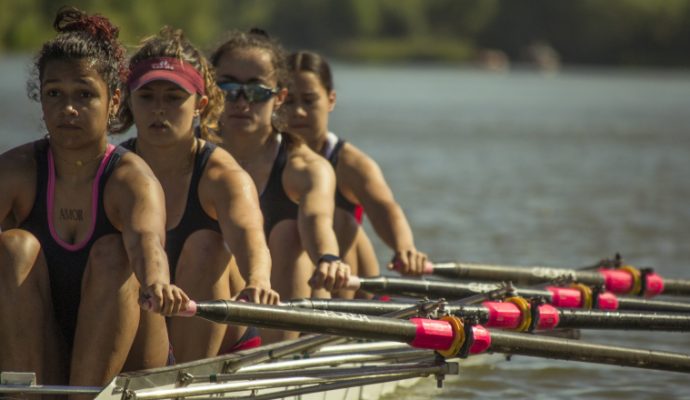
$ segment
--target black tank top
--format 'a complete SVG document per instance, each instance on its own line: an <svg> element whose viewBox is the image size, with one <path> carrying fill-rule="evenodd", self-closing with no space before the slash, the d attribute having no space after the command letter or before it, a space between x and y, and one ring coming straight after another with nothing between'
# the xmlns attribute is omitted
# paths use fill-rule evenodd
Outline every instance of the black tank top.
<svg viewBox="0 0 690 400"><path fill-rule="evenodd" d="M335 206L346 211L354 216L357 205L351 202L346 198L336 186L335 202ZM343 146L347 142L339 138L331 153L327 159L331 164L335 171L339 158L339 154Z"/></svg>
<svg viewBox="0 0 690 400"><path fill-rule="evenodd" d="M204 146L197 149L184 213L178 225L170 230L166 231L166 239L165 248L170 268L171 283L175 283L175 274L180 255L184 245L188 237L198 230L207 229L216 232L221 232L218 222L206 214L199 200L198 187L205 168L212 153L217 146L209 142L205 142ZM132 151L136 150L136 138L133 138L120 145Z"/></svg>
<svg viewBox="0 0 690 400"><path fill-rule="evenodd" d="M264 219L264 229L267 239L268 239L272 229L277 224L283 220L288 219L296 220L298 216L298 205L291 200L285 192L282 182L282 174L287 164L289 140L288 136L284 136L280 144L279 149L267 182L265 187L260 196L260 205Z"/></svg>
<svg viewBox="0 0 690 400"><path fill-rule="evenodd" d="M92 228L90 236L79 244L71 245L63 242L51 231L52 223L48 218L52 211L52 199L53 193L49 193L49 187L54 181L54 170L51 154L49 160L49 143L47 139L34 142L36 165L36 195L30 215L20 224L20 228L31 232L39 241L47 263L52 299L56 318L60 329L70 350L73 346L77 317L81 296L81 286L84 273L92 246L101 237L108 234L120 233L111 223L106 214L103 203L103 194L106 183L120 159L126 150L110 145L102 161L93 184L97 189L92 200Z"/></svg>

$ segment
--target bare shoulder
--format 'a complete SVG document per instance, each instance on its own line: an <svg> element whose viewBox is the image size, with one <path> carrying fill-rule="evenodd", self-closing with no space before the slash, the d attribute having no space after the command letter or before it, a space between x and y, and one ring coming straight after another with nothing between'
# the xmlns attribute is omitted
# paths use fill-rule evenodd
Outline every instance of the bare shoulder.
<svg viewBox="0 0 690 400"><path fill-rule="evenodd" d="M29 214L34 202L36 190L36 173L37 169L35 157L34 144L29 143L14 148L0 155L0 215L0 221L6 226L14 226L16 222L21 221ZM1 221L9 217L12 222Z"/></svg>
<svg viewBox="0 0 690 400"><path fill-rule="evenodd" d="M329 193L335 191L335 174L329 162L318 154L309 149L306 144L294 144L290 149L286 166L282 178L283 185L289 197L294 201L300 204L300 199L306 194L315 191Z"/></svg>
<svg viewBox="0 0 690 400"><path fill-rule="evenodd" d="M338 177L341 173L345 173L348 175L367 176L376 173L380 173L380 168L376 161L354 145L346 141L341 151L338 160Z"/></svg>
<svg viewBox="0 0 690 400"><path fill-rule="evenodd" d="M366 170L370 168L374 168L378 169L379 167L376 161L352 143L348 142L347 141L340 152L340 156L338 159L338 163L351 169L362 170Z"/></svg>
<svg viewBox="0 0 690 400"><path fill-rule="evenodd" d="M291 146L289 150L289 154L286 167L286 171L296 174L310 176L310 175L321 176L324 174L328 175L330 171L332 174L332 169L328 161L321 156L310 149L306 144L300 143Z"/></svg>
<svg viewBox="0 0 690 400"><path fill-rule="evenodd" d="M0 172L11 172L12 174L21 173L24 168L33 166L35 169L35 159L34 142L30 142L13 148L1 154L0 155L0 165L2 165Z"/></svg>
<svg viewBox="0 0 690 400"><path fill-rule="evenodd" d="M251 177L240 165L231 154L220 147L216 147L209 157L200 182L202 196L207 193L214 193L221 190L233 192L249 190L257 192Z"/></svg>
<svg viewBox="0 0 690 400"><path fill-rule="evenodd" d="M5 188L21 189L29 182L35 182L36 168L36 164L34 147L34 143L32 142L11 149L1 154L0 155L0 184Z"/></svg>
<svg viewBox="0 0 690 400"><path fill-rule="evenodd" d="M106 187L106 198L120 198L124 196L130 196L136 193L146 192L161 185L158 181L153 172L144 160L133 152L125 152L114 169Z"/></svg>
<svg viewBox="0 0 690 400"><path fill-rule="evenodd" d="M218 145L211 154L208 160L204 173L204 178L212 180L237 178L241 179L248 175L232 155Z"/></svg>

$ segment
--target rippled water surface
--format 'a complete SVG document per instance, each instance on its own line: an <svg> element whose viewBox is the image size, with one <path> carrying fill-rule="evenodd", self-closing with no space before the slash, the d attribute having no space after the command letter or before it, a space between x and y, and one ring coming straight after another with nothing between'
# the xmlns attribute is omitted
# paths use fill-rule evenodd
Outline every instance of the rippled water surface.
<svg viewBox="0 0 690 400"><path fill-rule="evenodd" d="M330 124L333 130L376 158L411 222L418 247L438 261L458 260L487 263L574 267L586 265L619 252L634 266L654 266L661 275L690 278L690 72L591 70L567 70L551 77L525 71L497 74L462 69L415 67L382 68L334 65L338 102ZM690 398L689 375L514 356L510 362L498 357L468 364L438 392L430 379L394 396L403 399L504 398L562 398L619 399ZM0 150L41 136L39 106L26 101L24 90L26 58L0 58ZM584 331L583 339L595 342L690 353L690 334ZM381 261L391 254L376 240Z"/></svg>

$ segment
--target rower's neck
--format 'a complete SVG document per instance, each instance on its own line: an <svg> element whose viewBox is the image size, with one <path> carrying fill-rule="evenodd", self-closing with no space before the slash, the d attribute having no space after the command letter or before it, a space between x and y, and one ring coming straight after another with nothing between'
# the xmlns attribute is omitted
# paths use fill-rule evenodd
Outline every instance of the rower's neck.
<svg viewBox="0 0 690 400"><path fill-rule="evenodd" d="M91 145L77 149L73 149L56 146L51 142L51 152L53 156L56 178L62 181L68 181L76 183L91 181L95 176L106 153L108 143L105 135L101 140Z"/></svg>
<svg viewBox="0 0 690 400"><path fill-rule="evenodd" d="M326 131L323 134L313 138L305 139L306 143L310 149L319 154L324 154L324 151L327 146L328 139Z"/></svg>
<svg viewBox="0 0 690 400"><path fill-rule="evenodd" d="M231 133L222 133L222 147L226 150L243 166L252 164L258 160L262 160L267 153L272 153L278 142L278 135L274 132L269 132L262 135L254 133L250 134L243 132L235 132Z"/></svg>
<svg viewBox="0 0 690 400"><path fill-rule="evenodd" d="M193 134L188 137L180 140L168 145L163 146L139 139L136 142L136 151L138 155L144 159L151 168L155 175L159 176L171 174L182 174L191 171L198 148L201 144L199 140Z"/></svg>

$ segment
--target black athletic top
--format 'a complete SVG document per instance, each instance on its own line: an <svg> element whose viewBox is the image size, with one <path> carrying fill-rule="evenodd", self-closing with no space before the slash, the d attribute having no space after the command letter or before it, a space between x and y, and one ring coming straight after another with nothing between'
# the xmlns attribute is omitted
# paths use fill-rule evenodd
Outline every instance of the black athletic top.
<svg viewBox="0 0 690 400"><path fill-rule="evenodd" d="M55 178L55 172L53 158L47 138L34 142L36 165L36 195L30 215L20 224L20 228L31 232L39 241L47 263L53 305L58 325L71 351L73 345L78 311L81 298L81 286L84 273L92 246L101 237L108 234L120 233L111 223L107 217L103 203L103 194L106 183L120 159L126 150L109 145L101 162L93 183L92 211L91 229L90 234L81 243L69 244L58 237L53 225L53 201Z"/></svg>
<svg viewBox="0 0 690 400"><path fill-rule="evenodd" d="M335 202L335 206L344 210L353 215L355 215L355 211L358 205L351 202L346 198L344 196L340 190L336 186ZM339 138L334 147L330 153L327 158L335 170L338 162L340 152L343 146L347 142Z"/></svg>
<svg viewBox="0 0 690 400"><path fill-rule="evenodd" d="M184 245L188 237L198 230L207 229L220 233L221 231L218 222L206 214L199 200L198 187L204 170L212 153L218 146L206 141L204 146L197 149L184 213L178 225L170 230L166 231L166 239L165 248L169 263L170 269L171 282L175 283L175 274L180 255ZM136 138L133 138L120 145L132 151L136 150Z"/></svg>
<svg viewBox="0 0 690 400"><path fill-rule="evenodd" d="M298 205L291 200L285 192L282 182L282 174L285 168L287 162L288 154L289 138L284 135L280 144L279 149L267 182L263 191L260 195L260 207L262 211L264 219L264 229L267 240L273 227L281 221L287 219L291 219L296 220L298 216Z"/></svg>

